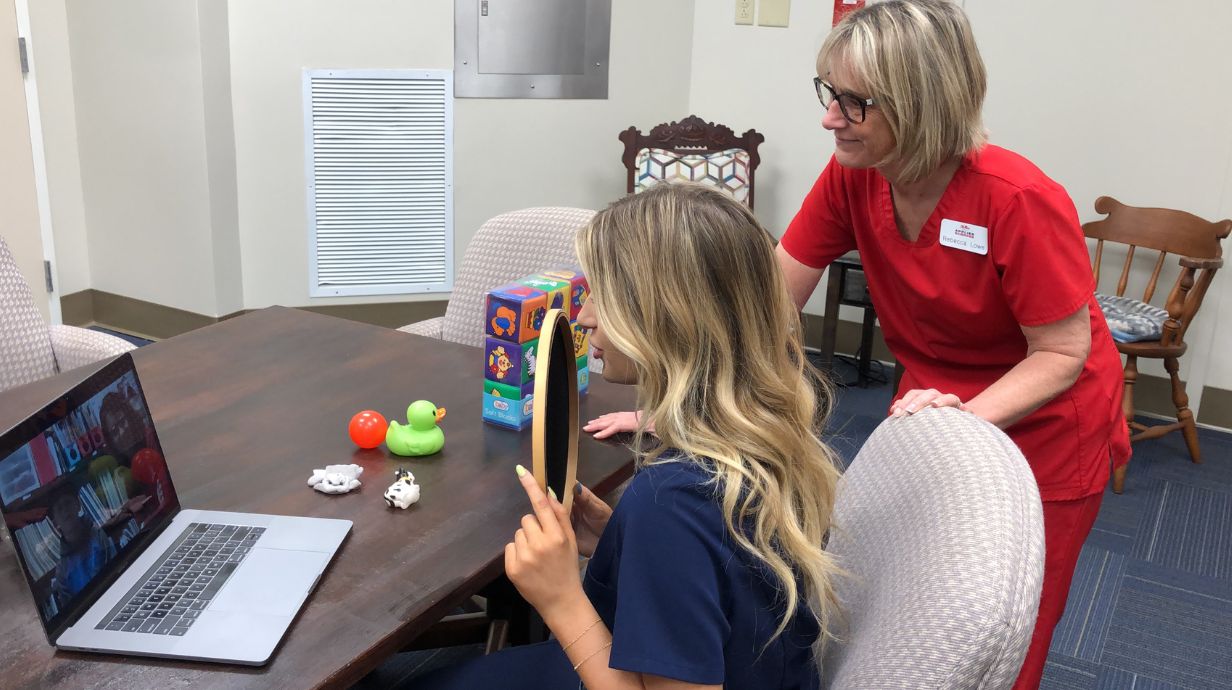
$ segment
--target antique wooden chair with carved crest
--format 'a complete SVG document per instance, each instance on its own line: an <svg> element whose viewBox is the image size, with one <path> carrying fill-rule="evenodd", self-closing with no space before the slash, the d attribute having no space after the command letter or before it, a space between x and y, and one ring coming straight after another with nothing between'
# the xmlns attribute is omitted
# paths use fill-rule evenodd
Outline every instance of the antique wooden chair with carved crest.
<svg viewBox="0 0 1232 690"><path fill-rule="evenodd" d="M1222 261L1221 242L1232 230L1232 219L1212 223L1183 211L1128 206L1104 195L1095 201L1095 210L1107 217L1083 225L1085 236L1097 240L1093 266L1097 290L1105 243L1124 245L1125 258L1114 296L1096 293L1118 349L1126 357L1123 410L1131 432L1131 441L1154 439L1176 430L1181 430L1193 463L1201 462L1196 426L1186 392L1178 374L1179 359L1188 349L1184 338ZM1136 361L1140 357L1162 359L1171 380L1173 402L1176 408L1176 422L1147 426L1134 421L1133 387L1138 374ZM1125 297L1135 255L1139 249L1154 251L1157 256L1141 300ZM1167 254L1176 254L1180 270L1162 306L1151 305ZM1120 467L1114 475L1113 490L1119 494L1123 487L1126 467Z"/></svg>
<svg viewBox="0 0 1232 690"><path fill-rule="evenodd" d="M764 136L752 129L737 137L731 128L691 115L677 122L658 124L645 136L635 126L620 132L619 138L625 145L622 160L627 170L627 192L631 194L642 191L660 182L695 181L721 188L753 209L754 202L754 175L760 160L757 148L764 140Z"/></svg>

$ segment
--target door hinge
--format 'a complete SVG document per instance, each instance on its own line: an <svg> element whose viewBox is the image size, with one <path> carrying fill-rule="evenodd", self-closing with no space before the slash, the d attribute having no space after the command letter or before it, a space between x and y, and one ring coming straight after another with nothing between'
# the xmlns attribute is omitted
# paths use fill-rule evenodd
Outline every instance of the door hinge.
<svg viewBox="0 0 1232 690"><path fill-rule="evenodd" d="M21 71L23 75L29 73L29 66L28 53L26 39L23 37L19 37L18 40L19 57L20 59Z"/></svg>
<svg viewBox="0 0 1232 690"><path fill-rule="evenodd" d="M46 289L47 293L53 293L54 291L51 262L48 260L43 261L44 266Z"/></svg>

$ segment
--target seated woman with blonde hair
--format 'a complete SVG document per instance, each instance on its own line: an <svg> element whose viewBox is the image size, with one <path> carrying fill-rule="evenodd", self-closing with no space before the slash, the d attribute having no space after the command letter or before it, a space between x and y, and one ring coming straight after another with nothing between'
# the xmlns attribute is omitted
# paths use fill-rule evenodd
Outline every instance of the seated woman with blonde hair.
<svg viewBox="0 0 1232 690"><path fill-rule="evenodd" d="M579 484L572 516L519 466L519 478L534 508L506 548L505 573L552 630L554 641L511 649L424 676L413 683L416 688L643 688L816 688L820 682L812 651L835 611L835 565L821 547L829 527L838 472L832 452L817 437L830 398L817 399L813 374L801 350L799 319L774 256L774 241L745 207L714 190L692 185L663 185L613 203L578 234L576 249L593 291L577 320L588 330L607 381L637 386L640 407L656 422L656 436L639 432L637 471L614 511ZM592 557L584 579L579 575L578 555Z"/></svg>

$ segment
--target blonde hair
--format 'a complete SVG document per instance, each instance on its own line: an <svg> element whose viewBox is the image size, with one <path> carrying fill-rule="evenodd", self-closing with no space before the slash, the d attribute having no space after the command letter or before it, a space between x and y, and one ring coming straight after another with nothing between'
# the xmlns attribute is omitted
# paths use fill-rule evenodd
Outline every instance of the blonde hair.
<svg viewBox="0 0 1232 690"><path fill-rule="evenodd" d="M831 580L840 571L822 547L828 532L838 476L834 453L818 438L833 395L802 354L800 319L774 256L773 240L745 206L712 189L685 183L660 185L617 201L596 215L577 237L577 253L590 282L599 324L615 348L628 357L635 368L639 402L661 443L640 453L639 462L655 463L672 448L711 471L732 540L765 564L774 575L787 610L774 635L781 634L801 603L806 601L824 631L837 606Z"/></svg>
<svg viewBox="0 0 1232 690"><path fill-rule="evenodd" d="M885 115L897 143L894 151L879 164L898 163L903 181L919 181L947 161L982 147L987 140L980 113L986 90L986 71L965 13L956 3L945 0L883 0L849 14L827 37L816 60L819 74L826 75L837 66L847 69Z"/></svg>

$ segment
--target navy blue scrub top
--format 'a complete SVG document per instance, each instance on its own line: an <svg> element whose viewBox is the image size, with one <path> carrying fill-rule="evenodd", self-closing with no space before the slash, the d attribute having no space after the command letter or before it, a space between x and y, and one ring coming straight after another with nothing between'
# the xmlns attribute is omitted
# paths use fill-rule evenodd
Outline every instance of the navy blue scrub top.
<svg viewBox="0 0 1232 690"><path fill-rule="evenodd" d="M818 688L819 682L811 647L820 630L808 609L800 606L785 631L765 648L781 618L783 607L771 571L732 541L723 518L719 488L706 484L711 475L694 461L678 460L645 466L634 476L601 536L586 572L584 590L613 635L610 667L698 684L723 684L726 688L756 689Z"/></svg>

